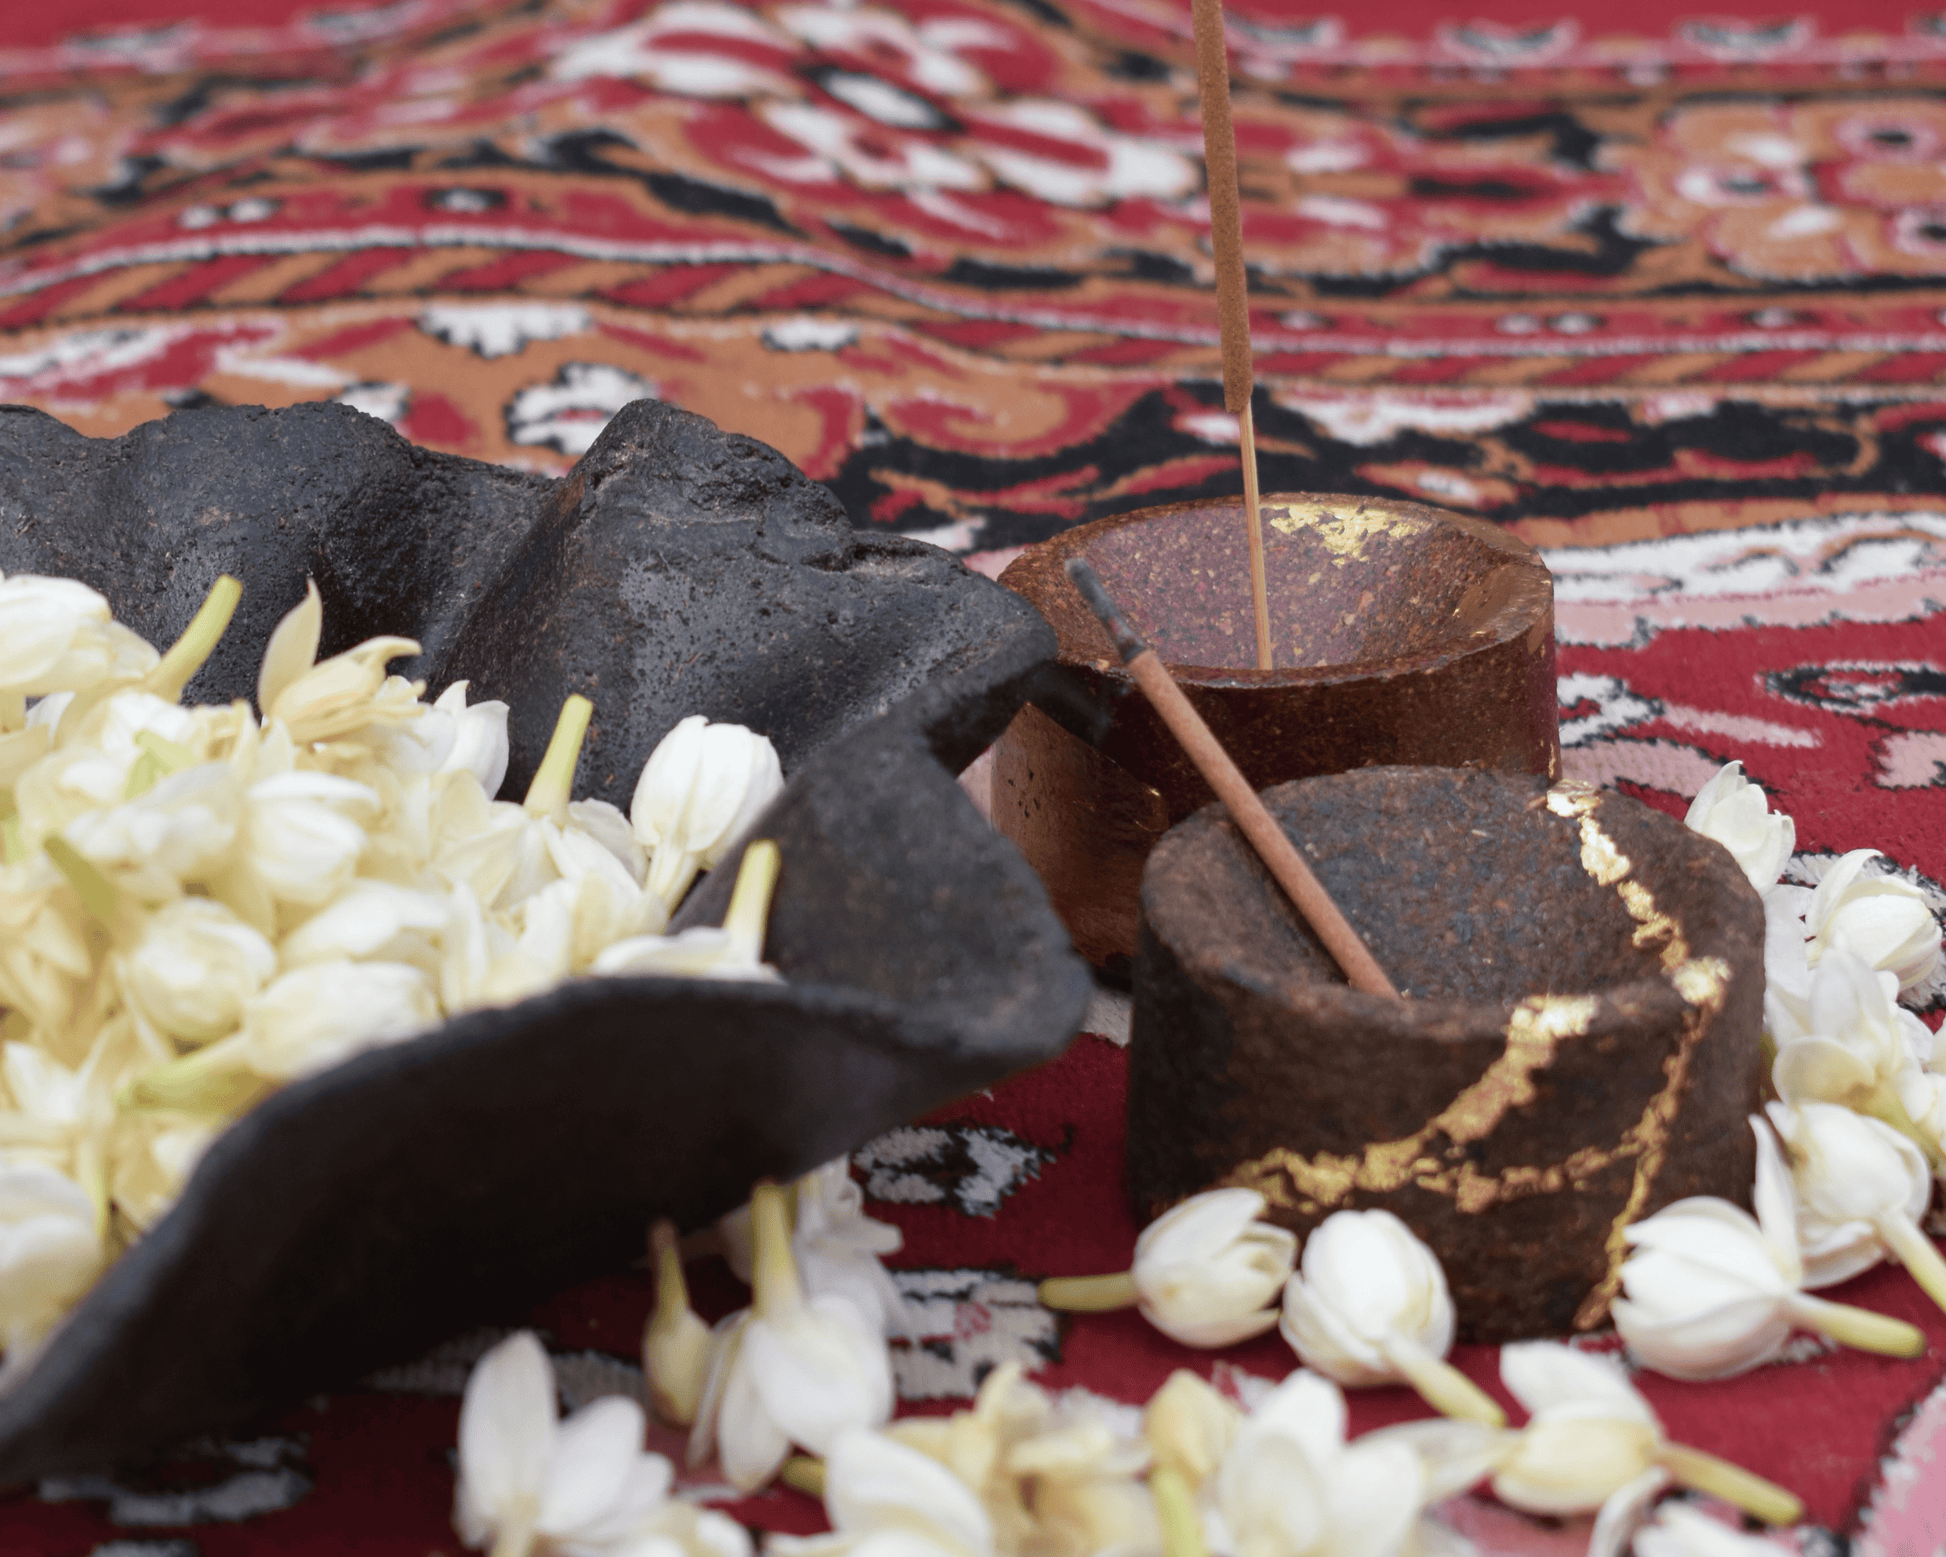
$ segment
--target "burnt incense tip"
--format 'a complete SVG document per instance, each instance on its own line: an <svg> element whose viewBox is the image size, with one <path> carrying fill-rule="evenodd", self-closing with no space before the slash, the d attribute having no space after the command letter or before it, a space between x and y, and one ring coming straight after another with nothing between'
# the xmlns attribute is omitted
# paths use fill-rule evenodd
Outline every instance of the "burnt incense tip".
<svg viewBox="0 0 1946 1557"><path fill-rule="evenodd" d="M1084 558L1072 557L1065 563L1066 572L1087 605L1109 633L1124 662L1128 664L1149 648L1134 631L1107 593L1091 565Z"/></svg>

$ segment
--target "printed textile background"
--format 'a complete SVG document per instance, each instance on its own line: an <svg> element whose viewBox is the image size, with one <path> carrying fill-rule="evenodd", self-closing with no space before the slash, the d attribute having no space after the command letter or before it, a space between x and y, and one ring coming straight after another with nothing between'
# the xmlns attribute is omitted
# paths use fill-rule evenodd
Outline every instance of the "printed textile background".
<svg viewBox="0 0 1946 1557"><path fill-rule="evenodd" d="M993 573L1020 547L1089 517L1237 487L1237 421L1222 409L1187 3L1176 0L332 0L78 0L0 9L0 400L34 405L98 437L198 405L342 400L426 446L550 472L565 470L621 404L654 395L771 442L838 493L856 525L926 536ZM1868 845L1946 906L1946 390L1946 15L1919 4L1633 5L1238 0L1228 10L1265 489L1398 494L1488 517L1552 549L1569 769L1678 811L1720 761L1737 756L1798 820L1797 881ZM996 1360L1023 1357L1047 1385L1134 1403L1190 1362L1246 1400L1293 1364L1276 1339L1192 1359L1125 1314L1059 1321L1033 1304L1034 1278L1120 1267L1136 1233L1120 1184L1124 1056L1111 1003L1063 1061L870 1144L854 1160L872 1209L907 1232L897 1265L924 1335L898 1352L908 1408L951 1405ZM490 1335L463 1335L437 1353L135 1476L61 1479L0 1501L0 1553L66 1557L457 1554L449 1516L458 1389ZM1777 1540L1808 1557L1933 1552L1946 1538L1946 1319L1884 1269L1838 1294L1923 1324L1934 1350L1908 1363L1802 1346L1749 1377L1707 1386L1639 1378L1675 1437L1733 1458L1801 1493L1809 1522ZM634 1353L650 1293L639 1270L563 1294L536 1313L572 1402L641 1386ZM1481 1552L1579 1553L1589 1522L1527 1520L1477 1496L1440 1510ZM811 1502L785 1491L734 1506L764 1528L816 1529ZM1354 1430L1418 1413L1398 1390L1356 1396ZM704 1299L732 1306L728 1275L699 1267ZM1489 1381L1493 1353L1458 1358Z"/></svg>

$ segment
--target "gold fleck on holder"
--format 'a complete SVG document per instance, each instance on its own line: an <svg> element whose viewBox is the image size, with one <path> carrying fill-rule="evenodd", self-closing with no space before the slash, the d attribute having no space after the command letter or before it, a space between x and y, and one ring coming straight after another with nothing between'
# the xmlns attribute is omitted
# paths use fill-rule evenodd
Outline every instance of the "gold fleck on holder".
<svg viewBox="0 0 1946 1557"><path fill-rule="evenodd" d="M1170 831L1153 852L1143 877L1131 1048L1129 1170L1139 1213L1150 1217L1188 1194L1227 1183L1262 1191L1273 1218L1303 1235L1335 1209L1384 1207L1402 1217L1442 1258L1465 1339L1496 1342L1599 1326L1618 1287L1626 1225L1685 1195L1712 1194L1748 1205L1755 1153L1746 1118L1760 1101L1763 905L1726 849L1618 792L1461 769L1386 766L1279 785L1263 797L1407 999L1400 1003L1352 990L1232 826L1211 806Z"/></svg>

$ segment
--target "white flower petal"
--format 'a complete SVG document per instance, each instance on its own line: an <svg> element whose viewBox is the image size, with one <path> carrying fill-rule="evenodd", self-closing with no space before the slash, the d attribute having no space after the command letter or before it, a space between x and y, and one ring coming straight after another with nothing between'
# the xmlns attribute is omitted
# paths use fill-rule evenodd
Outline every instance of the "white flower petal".
<svg viewBox="0 0 1946 1557"><path fill-rule="evenodd" d="M467 681L460 681L448 688L433 705L453 720L453 742L441 765L441 771L464 771L473 774L488 798L496 796L502 784L509 761L508 704L494 699L469 705L466 700Z"/></svg>
<svg viewBox="0 0 1946 1557"><path fill-rule="evenodd" d="M1897 1208L1916 1221L1923 1216L1931 1193L1931 1177L1922 1154L1910 1140L1880 1121L1831 1104L1812 1102L1790 1107L1779 1102L1768 1105L1769 1116L1790 1151L1799 1207L1800 1236L1807 1244L1819 1237L1819 1229L1857 1221L1869 1222Z"/></svg>
<svg viewBox="0 0 1946 1557"><path fill-rule="evenodd" d="M1534 1416L1564 1408L1596 1408L1617 1418L1655 1425L1654 1414L1614 1360L1554 1342L1537 1341L1506 1344L1501 1351L1501 1378L1506 1388Z"/></svg>
<svg viewBox="0 0 1946 1557"><path fill-rule="evenodd" d="M1397 1372L1379 1349L1356 1331L1336 1309L1319 1301L1302 1275L1293 1275L1285 1288L1280 1324L1281 1332L1305 1365L1350 1388L1370 1386L1395 1381Z"/></svg>
<svg viewBox="0 0 1946 1557"><path fill-rule="evenodd" d="M1275 1300L1294 1267L1296 1240L1287 1230L1254 1220L1266 1203L1254 1190L1224 1189L1193 1196L1146 1228L1136 1243L1132 1274L1144 1316L1165 1333L1187 1345L1225 1345L1271 1328L1277 1317L1264 1307Z"/></svg>
<svg viewBox="0 0 1946 1557"><path fill-rule="evenodd" d="M825 1294L808 1300L800 1314L783 1321L755 1318L744 1336L743 1350L751 1380L771 1420L791 1440L820 1455L844 1429L879 1425L891 1416L893 1394L889 1360L883 1340L853 1303L838 1294Z"/></svg>
<svg viewBox="0 0 1946 1557"><path fill-rule="evenodd" d="M1851 851L1826 871L1813 894L1806 915L1810 960L1816 964L1834 952L1851 953L1878 969L1891 972L1901 986L1910 988L1929 977L1939 958L1941 931L1922 892L1896 876L1865 876L1865 866L1879 851L1863 849Z"/></svg>
<svg viewBox="0 0 1946 1557"><path fill-rule="evenodd" d="M642 1410L634 1401L614 1396L597 1399L560 1424L543 1487L537 1529L548 1536L569 1537L602 1518L625 1489L636 1459L642 1452L646 1424Z"/></svg>
<svg viewBox="0 0 1946 1557"><path fill-rule="evenodd" d="M1248 1428L1218 1471L1216 1499L1239 1553L1309 1553L1327 1533L1329 1517L1324 1486L1300 1442L1282 1433L1251 1433Z"/></svg>
<svg viewBox="0 0 1946 1557"><path fill-rule="evenodd" d="M637 1402L617 1396L596 1400L562 1423L542 1494L537 1532L570 1547L602 1548L640 1528L662 1509L673 1479L672 1467L662 1456L641 1451L646 1419Z"/></svg>
<svg viewBox="0 0 1946 1557"><path fill-rule="evenodd" d="M512 1518L530 1520L539 1512L541 1490L558 1432L553 1370L545 1351L532 1333L522 1330L493 1348L473 1367L464 1392L459 1426L458 1451L461 1494L475 1516L496 1529Z"/></svg>
<svg viewBox="0 0 1946 1557"><path fill-rule="evenodd" d="M1465 1419L1436 1418L1406 1422L1367 1433L1358 1440L1360 1445L1397 1441L1411 1449L1418 1457L1423 1471L1426 1503L1433 1504L1471 1488L1493 1471L1510 1451L1520 1435L1516 1432Z"/></svg>
<svg viewBox="0 0 1946 1557"><path fill-rule="evenodd" d="M428 977L418 968L396 963L332 961L305 966L282 975L247 1004L245 1024L253 1066L266 1076L285 1080L320 1070L361 1050L409 1037L440 1023L440 1013Z"/></svg>
<svg viewBox="0 0 1946 1557"><path fill-rule="evenodd" d="M1753 1200L1756 1216L1766 1240L1771 1246L1779 1270L1794 1285L1802 1279L1796 1227L1796 1196L1789 1168L1773 1134L1762 1116L1752 1115L1748 1121L1756 1139L1757 1163Z"/></svg>
<svg viewBox="0 0 1946 1557"><path fill-rule="evenodd" d="M1636 1557L1778 1557L1780 1545L1759 1536L1745 1535L1738 1530L1681 1501L1673 1500L1663 1503L1656 1512L1656 1520L1635 1533L1633 1548Z"/></svg>
<svg viewBox="0 0 1946 1557"><path fill-rule="evenodd" d="M922 1529L948 1549L970 1552L990 1551L994 1540L993 1524L977 1496L951 1470L928 1456L875 1432L850 1428L834 1437L826 1463L826 1506L836 1527L842 1532L864 1534L901 1526Z"/></svg>
<svg viewBox="0 0 1946 1557"><path fill-rule="evenodd" d="M1740 762L1727 763L1697 794L1684 820L1692 831L1725 845L1760 894L1773 887L1795 845L1795 824L1788 815L1770 813L1764 790L1743 777Z"/></svg>
<svg viewBox="0 0 1946 1557"><path fill-rule="evenodd" d="M1148 1225L1138 1237L1135 1254L1137 1264L1148 1258L1164 1264L1187 1263L1216 1257L1266 1211L1266 1202L1261 1194L1249 1189L1227 1188L1193 1195Z"/></svg>
<svg viewBox="0 0 1946 1557"><path fill-rule="evenodd" d="M1347 1413L1342 1393L1334 1383L1300 1368L1259 1401L1243 1431L1245 1435L1281 1434L1296 1443L1313 1466L1328 1466L1336 1460L1344 1445Z"/></svg>
<svg viewBox="0 0 1946 1557"><path fill-rule="evenodd" d="M452 911L441 898L382 881L361 879L353 881L342 895L318 911L286 937L280 951L289 968L322 961L383 958L388 947L407 931L437 932L445 929Z"/></svg>
<svg viewBox="0 0 1946 1557"><path fill-rule="evenodd" d="M1282 1332L1306 1364L1346 1385L1378 1384L1402 1377L1384 1350L1394 1337L1410 1341L1438 1358L1451 1348L1456 1319L1442 1269L1433 1253L1391 1212L1376 1210L1333 1212L1310 1235L1303 1250L1302 1273L1285 1286Z"/></svg>
<svg viewBox="0 0 1946 1557"><path fill-rule="evenodd" d="M1503 1502L1528 1513L1563 1515L1594 1511L1650 1468L1658 1434L1650 1425L1616 1416L1582 1416L1530 1423L1492 1480L1493 1491Z"/></svg>
<svg viewBox="0 0 1946 1557"><path fill-rule="evenodd" d="M1870 1092L1878 1077L1871 1064L1841 1042L1812 1035L1780 1046L1771 1075L1777 1094L1787 1103L1826 1102L1840 1103L1855 1094Z"/></svg>
<svg viewBox="0 0 1946 1557"><path fill-rule="evenodd" d="M1757 1366L1777 1354L1791 1333L1792 1321L1783 1297L1758 1296L1665 1318L1653 1317L1627 1298L1617 1299L1611 1308L1615 1325L1639 1363L1665 1376L1690 1381L1734 1376Z"/></svg>
<svg viewBox="0 0 1946 1557"><path fill-rule="evenodd" d="M23 1351L46 1332L91 1283L107 1254L98 1235L93 1201L81 1186L46 1164L25 1161L0 1165L0 1348Z"/></svg>
<svg viewBox="0 0 1946 1557"><path fill-rule="evenodd" d="M270 941L221 904L206 898L186 897L153 912L122 965L122 987L132 1006L158 1030L178 1039L196 1042L213 1040L237 1029L246 1004L277 972L278 956Z"/></svg>
<svg viewBox="0 0 1946 1557"><path fill-rule="evenodd" d="M1587 1557L1621 1557L1627 1546L1629 1537L1648 1509L1669 1483L1669 1474L1658 1466L1643 1471L1638 1477L1616 1490L1601 1506L1589 1543Z"/></svg>
<svg viewBox="0 0 1946 1557"><path fill-rule="evenodd" d="M727 1479L741 1491L753 1491L772 1478L788 1456L792 1441L767 1410L758 1387L746 1342L753 1324L745 1327L745 1342L727 1370L715 1427L719 1459Z"/></svg>
<svg viewBox="0 0 1946 1557"><path fill-rule="evenodd" d="M1425 1473L1419 1456L1404 1443L1370 1443L1362 1439L1340 1455L1332 1465L1324 1486L1327 1514L1332 1530L1331 1557L1393 1557L1403 1549L1425 1500Z"/></svg>

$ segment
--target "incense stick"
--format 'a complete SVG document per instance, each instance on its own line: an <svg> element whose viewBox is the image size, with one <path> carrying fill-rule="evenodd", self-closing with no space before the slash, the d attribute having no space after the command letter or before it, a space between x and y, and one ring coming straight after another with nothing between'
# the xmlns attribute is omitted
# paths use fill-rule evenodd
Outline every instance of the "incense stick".
<svg viewBox="0 0 1946 1557"><path fill-rule="evenodd" d="M1107 594L1090 565L1079 557L1067 560L1066 571L1087 604L1108 631L1130 673L1296 907L1356 989L1399 999L1398 991L1277 822L1152 649L1132 629Z"/></svg>
<svg viewBox="0 0 1946 1557"><path fill-rule="evenodd" d="M1258 669L1272 669L1272 658L1263 536L1251 401L1253 386L1246 279L1241 250L1239 186L1221 0L1193 0L1192 9L1212 230L1226 409L1239 418L1250 558L1250 574Z"/></svg>

